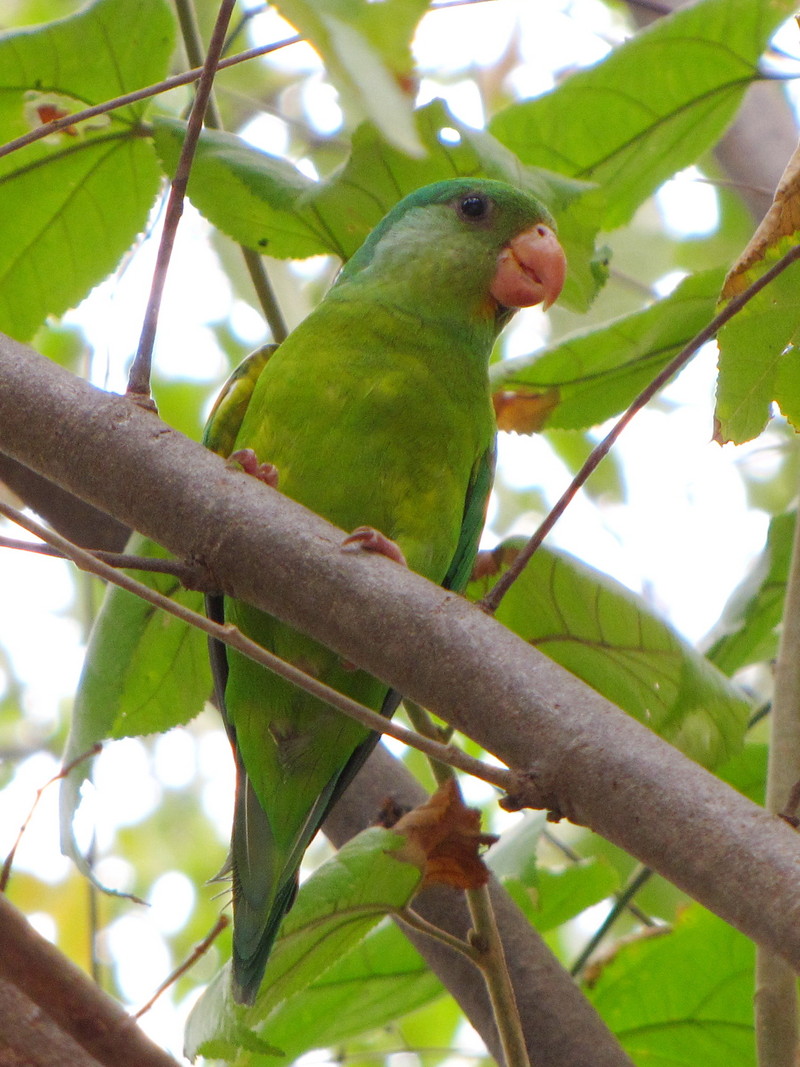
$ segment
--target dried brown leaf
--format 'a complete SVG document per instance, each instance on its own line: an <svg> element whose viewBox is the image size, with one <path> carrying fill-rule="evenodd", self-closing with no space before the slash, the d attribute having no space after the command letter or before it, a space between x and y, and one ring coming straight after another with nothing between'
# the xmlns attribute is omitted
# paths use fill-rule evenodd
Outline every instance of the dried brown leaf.
<svg viewBox="0 0 800 1067"><path fill-rule="evenodd" d="M498 428L504 431L511 431L523 434L530 434L541 431L549 416L560 402L561 397L559 388L552 387L544 389L530 390L522 388L515 390L504 390L493 394L493 401Z"/></svg>
<svg viewBox="0 0 800 1067"><path fill-rule="evenodd" d="M755 265L764 260L768 251L780 245L782 241L797 234L800 229L800 145L798 145L783 173L774 196L773 203L745 249L726 277L721 294L723 299L730 299L746 289L753 279L749 274Z"/></svg>
<svg viewBox="0 0 800 1067"><path fill-rule="evenodd" d="M479 848L493 843L496 839L493 835L483 834L480 829L480 811L465 805L456 781L452 779L444 783L429 800L402 817L395 825L394 830L406 838L406 845L395 854L398 858L416 865L423 871L422 886L442 884L461 889L476 888L487 883L489 872L479 855Z"/></svg>

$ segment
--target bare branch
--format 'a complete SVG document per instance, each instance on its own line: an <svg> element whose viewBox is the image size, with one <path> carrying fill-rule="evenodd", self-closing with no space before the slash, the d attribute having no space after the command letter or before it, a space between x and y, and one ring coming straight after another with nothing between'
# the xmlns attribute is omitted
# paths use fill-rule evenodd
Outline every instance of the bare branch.
<svg viewBox="0 0 800 1067"><path fill-rule="evenodd" d="M163 227L139 344L129 373L128 392L131 396L150 401L150 373L152 353L163 291L179 222L181 217L192 164L199 139L217 68L235 0L222 0L201 74L167 203Z"/></svg>

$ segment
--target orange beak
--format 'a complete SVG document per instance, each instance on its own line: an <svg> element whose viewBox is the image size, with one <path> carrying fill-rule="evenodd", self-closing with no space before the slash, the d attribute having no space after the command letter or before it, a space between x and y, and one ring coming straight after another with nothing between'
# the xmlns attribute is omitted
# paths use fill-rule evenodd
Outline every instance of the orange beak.
<svg viewBox="0 0 800 1067"><path fill-rule="evenodd" d="M528 307L542 303L544 311L550 307L562 292L566 274L566 257L553 230L543 224L538 224L529 230L522 232L512 239L499 255L496 272L490 290L491 294L500 305L511 308Z"/></svg>

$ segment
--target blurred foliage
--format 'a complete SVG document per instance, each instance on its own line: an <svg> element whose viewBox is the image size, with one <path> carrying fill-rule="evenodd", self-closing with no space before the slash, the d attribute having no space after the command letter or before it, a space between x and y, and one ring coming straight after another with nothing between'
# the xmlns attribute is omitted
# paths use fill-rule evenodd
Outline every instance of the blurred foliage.
<svg viewBox="0 0 800 1067"><path fill-rule="evenodd" d="M183 310L170 328L168 295L154 392L165 419L197 439L219 381L267 332L235 240L269 253L268 272L287 322L294 325L320 297L334 270L392 204L412 188L456 173L486 174L522 184L547 201L557 217L572 269L564 301L547 316L523 316L495 355L492 372L502 424L539 464L523 486L518 472L500 469L491 535L529 532L551 501L544 468L573 474L594 442L594 425L616 415L714 314L722 278L750 237L753 219L712 154L750 84L759 79L769 38L793 8L786 0L706 0L637 34L621 5L596 3L579 15L568 4L541 4L535 35L524 7L500 0L427 13L421 0L291 0L275 5L315 46L293 46L220 73L215 92L226 132L204 132L190 189L209 263L220 271L206 288L187 271L171 291ZM227 741L211 709L198 714L208 690L203 643L140 606L130 606L130 625L97 656L96 718L80 718L73 753L97 737L150 734L198 716L175 731L108 744L92 770L93 818L80 814L75 829L85 851L93 824L92 869L96 881L153 903L151 909L97 891L56 853L54 787L47 788L20 846L8 893L82 967L96 966L105 986L136 1008L210 930L223 903L203 883L224 864L232 787ZM775 400L788 421L800 417L795 282L789 275L726 329L716 438L741 441L768 428L734 473L742 504L770 517L768 537L750 572L729 575L731 601L700 653L662 618L662 608L564 551L542 552L502 607L503 621L760 802L767 760L760 732L746 733L746 715L769 700L794 520L799 455L790 423L770 416ZM97 383L117 382L136 337L116 351L111 339L123 333L122 296L100 326L96 310L65 314L85 298L96 308L109 279L143 306L150 249L192 94L185 88L123 107L0 158L0 328ZM636 1063L753 1064L751 945L655 876L636 900L660 925L656 937L626 912L604 942L607 954L589 973L587 993ZM21 136L47 117L97 104L186 68L174 7L166 1L3 0L0 29L0 143ZM337 1060L381 1064L394 1052L413 1050L428 1064L474 1055L456 1006L393 927L380 926L280 1010L291 1056L323 1044ZM569 966L635 868L635 860L583 829L545 826L539 815L503 820L486 788L470 785L490 824L505 833L488 860L526 914ZM34 666L9 634L0 654L0 807L6 852L64 745L70 710L62 689L41 697L41 662L57 647L74 667L102 595L96 582L82 578L34 609L55 618L35 631ZM230 954L225 933L150 1013L153 1032L179 1054L181 1019ZM614 456L596 473L576 507L598 533L608 535L611 514L627 507L628 472ZM716 182L711 223L699 235L670 224L661 195L705 180ZM295 32L264 4L238 12L228 54ZM170 911L161 878L178 872L195 891ZM442 37L435 61L420 58L411 38L435 25ZM34 585L62 582L28 557L12 564ZM680 404L670 395L652 405L680 433ZM567 42L563 69L548 69L543 42ZM196 0L198 21L207 40L217 4ZM430 773L418 753L406 763L429 787ZM20 603L16 626L30 625ZM482 38L497 38L490 59ZM316 843L308 867L324 854Z"/></svg>

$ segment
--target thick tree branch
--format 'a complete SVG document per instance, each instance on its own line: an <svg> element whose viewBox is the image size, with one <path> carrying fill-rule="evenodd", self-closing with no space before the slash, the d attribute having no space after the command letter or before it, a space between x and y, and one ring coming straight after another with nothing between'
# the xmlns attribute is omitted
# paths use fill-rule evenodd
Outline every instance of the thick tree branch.
<svg viewBox="0 0 800 1067"><path fill-rule="evenodd" d="M83 547L111 551L122 551L130 532L128 528L103 512L93 507L7 456L0 454L0 481L55 529L68 539Z"/></svg>
<svg viewBox="0 0 800 1067"><path fill-rule="evenodd" d="M100 1063L66 1033L36 1004L22 994L15 985L0 979L0 1067L46 1067L55 1063L62 1067L101 1067Z"/></svg>
<svg viewBox="0 0 800 1067"><path fill-rule="evenodd" d="M462 730L511 767L528 772L537 804L595 830L662 874L746 934L800 969L800 840L792 829L713 777L509 631L460 598L377 556L341 552L341 532L266 486L242 474L124 399L101 392L7 338L0 345L0 449L182 555L199 559L217 576L223 591L246 600L312 635Z"/></svg>
<svg viewBox="0 0 800 1067"><path fill-rule="evenodd" d="M108 1067L176 1067L176 1061L147 1038L130 1015L55 947L32 928L22 914L0 894L0 1015L10 1007L14 987L45 1016L39 1028L41 1040L56 1040L57 1027L73 1040L63 1042L63 1058L36 1060L32 1062L93 1065L98 1061ZM32 1011L26 1020L32 1027L36 1027L36 1014ZM13 1031L2 1025L0 1030L5 1040ZM78 1046L89 1055L78 1059Z"/></svg>

